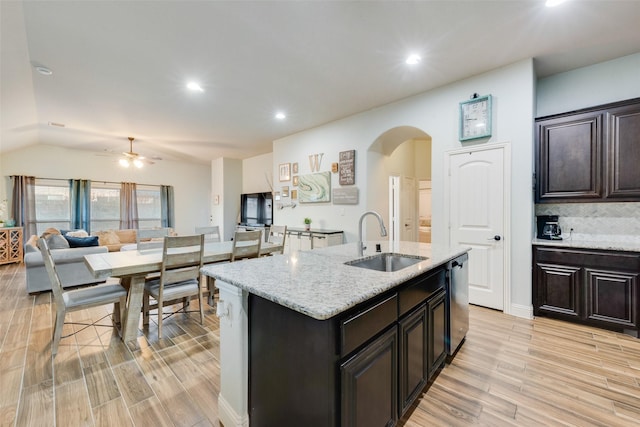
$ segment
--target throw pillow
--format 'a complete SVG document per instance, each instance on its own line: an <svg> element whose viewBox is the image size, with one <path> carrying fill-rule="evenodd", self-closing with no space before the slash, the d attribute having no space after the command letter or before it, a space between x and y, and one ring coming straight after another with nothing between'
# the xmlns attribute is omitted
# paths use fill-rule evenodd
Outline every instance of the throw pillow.
<svg viewBox="0 0 640 427"><path fill-rule="evenodd" d="M36 235L32 235L26 243L24 247L24 249L25 253L34 252L39 252L39 250L37 246L38 236Z"/></svg>
<svg viewBox="0 0 640 427"><path fill-rule="evenodd" d="M62 235L58 234L51 234L45 239L50 250L57 249L67 249L71 246L66 239Z"/></svg>
<svg viewBox="0 0 640 427"><path fill-rule="evenodd" d="M73 237L68 234L64 237L67 240L70 248L84 247L95 246L99 246L99 241L98 236L82 237Z"/></svg>
<svg viewBox="0 0 640 427"><path fill-rule="evenodd" d="M76 237L89 237L89 235L87 232L87 231L80 229L81 230L69 231L65 234L65 236Z"/></svg>
<svg viewBox="0 0 640 427"><path fill-rule="evenodd" d="M103 231L96 233L99 240L99 245L103 246L121 244L120 240L117 234L112 229L107 231Z"/></svg>
<svg viewBox="0 0 640 427"><path fill-rule="evenodd" d="M41 236L42 238L47 239L48 236L53 235L59 235L61 234L59 230L55 228L47 228L43 233Z"/></svg>

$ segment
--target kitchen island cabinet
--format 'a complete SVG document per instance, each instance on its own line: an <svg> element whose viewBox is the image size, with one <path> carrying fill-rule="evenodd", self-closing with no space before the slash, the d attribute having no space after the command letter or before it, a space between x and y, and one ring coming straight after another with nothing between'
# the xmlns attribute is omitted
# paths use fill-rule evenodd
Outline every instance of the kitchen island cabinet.
<svg viewBox="0 0 640 427"><path fill-rule="evenodd" d="M441 248L425 244L404 242L390 249L387 242L381 242L382 251L422 256L429 258L391 274L343 264L358 257L355 243L232 264L206 266L202 273L216 277L221 299L221 390L219 398L220 419L226 426L237 425L267 426L275 425L336 426L393 425L423 389L430 375L434 375L444 363L446 322L446 270L450 260L467 252L468 248ZM406 347L399 343L403 339L411 341ZM374 251L366 251L365 257L375 255ZM418 360L421 367L408 366ZM376 242L368 242L368 247L375 248ZM401 383L406 392L400 393Z"/></svg>

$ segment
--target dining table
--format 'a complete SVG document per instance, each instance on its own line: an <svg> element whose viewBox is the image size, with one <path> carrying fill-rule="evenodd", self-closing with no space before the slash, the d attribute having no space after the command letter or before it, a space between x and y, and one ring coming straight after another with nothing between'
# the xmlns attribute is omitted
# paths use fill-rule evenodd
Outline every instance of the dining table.
<svg viewBox="0 0 640 427"><path fill-rule="evenodd" d="M98 279L119 278L121 283L128 291L125 306L120 317L120 332L122 340L126 342L137 338L144 290L145 279L148 275L161 272L163 253L162 247L153 247L153 248L113 252L90 254L84 256L85 263L93 275ZM203 258L203 265L231 261L233 246L233 241L225 241L221 242L205 242ZM261 245L260 255L283 253L283 245L264 242ZM209 285L210 303L212 302L213 289ZM117 320L117 315L113 317Z"/></svg>

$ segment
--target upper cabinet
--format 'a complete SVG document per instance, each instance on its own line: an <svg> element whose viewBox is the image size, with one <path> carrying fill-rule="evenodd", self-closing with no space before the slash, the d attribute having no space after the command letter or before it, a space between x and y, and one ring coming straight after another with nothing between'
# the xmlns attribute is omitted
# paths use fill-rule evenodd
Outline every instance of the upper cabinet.
<svg viewBox="0 0 640 427"><path fill-rule="evenodd" d="M577 202L640 201L640 147L640 98L578 111L536 119L536 202Z"/></svg>

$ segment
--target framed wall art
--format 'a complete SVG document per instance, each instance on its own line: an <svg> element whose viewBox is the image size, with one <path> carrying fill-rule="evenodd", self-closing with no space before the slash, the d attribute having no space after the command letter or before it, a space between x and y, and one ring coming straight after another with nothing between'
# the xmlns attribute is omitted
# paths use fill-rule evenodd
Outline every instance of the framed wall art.
<svg viewBox="0 0 640 427"><path fill-rule="evenodd" d="M310 203L329 202L331 199L331 172L322 172L305 175L299 175L298 196L299 203Z"/></svg>
<svg viewBox="0 0 640 427"><path fill-rule="evenodd" d="M339 153L339 185L355 185L355 150L347 150Z"/></svg>
<svg viewBox="0 0 640 427"><path fill-rule="evenodd" d="M289 163L284 163L279 165L279 181L281 182L288 181L291 179L291 175L290 168L291 164Z"/></svg>

